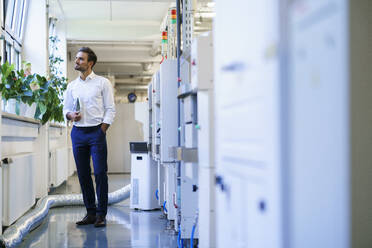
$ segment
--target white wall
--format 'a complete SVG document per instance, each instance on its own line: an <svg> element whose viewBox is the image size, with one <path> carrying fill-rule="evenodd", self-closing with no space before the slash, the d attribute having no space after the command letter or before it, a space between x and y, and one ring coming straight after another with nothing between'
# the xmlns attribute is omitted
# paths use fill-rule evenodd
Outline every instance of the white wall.
<svg viewBox="0 0 372 248"><path fill-rule="evenodd" d="M68 82L70 82L74 80L79 76L79 72L74 69L74 62L77 50L75 51L68 51L66 62L67 62L67 74Z"/></svg>
<svg viewBox="0 0 372 248"><path fill-rule="evenodd" d="M3 178L2 186L3 188L3 200L2 204L3 210L2 217L3 215L2 224L5 225L9 225L17 218L23 215L35 202L36 192L37 176L34 174L37 164L36 160L39 159L39 150L36 142L39 135L38 131L39 123L33 123L16 120L2 116L1 119L2 124L1 141L1 150L2 158L9 158L14 161L9 164L4 164L2 168Z"/></svg>
<svg viewBox="0 0 372 248"><path fill-rule="evenodd" d="M23 44L22 55L22 60L30 62L32 66L32 73L37 73L46 76L48 64L47 41L47 28L46 5L46 0L40 0L38 1L29 1L29 7L25 27ZM37 138L35 144L35 151L37 154L35 166L35 176L39 180L35 180L36 184L36 197L46 196L48 191L47 186L48 151L48 149L44 149L48 146L47 128L43 126L40 130L40 134ZM21 146L14 151L14 153L19 152Z"/></svg>
<svg viewBox="0 0 372 248"><path fill-rule="evenodd" d="M142 123L143 139L142 141L144 141L148 142L149 133L148 124L149 120L148 119L149 115L148 108L148 102L136 102L135 104L134 102L135 112L135 120L138 121Z"/></svg>
<svg viewBox="0 0 372 248"><path fill-rule="evenodd" d="M108 173L130 173L130 159L129 142L134 141L144 141L148 136L147 124L148 122L147 115L148 111L147 102L142 103L126 104L116 104L116 116L114 122L107 133L108 153Z"/></svg>

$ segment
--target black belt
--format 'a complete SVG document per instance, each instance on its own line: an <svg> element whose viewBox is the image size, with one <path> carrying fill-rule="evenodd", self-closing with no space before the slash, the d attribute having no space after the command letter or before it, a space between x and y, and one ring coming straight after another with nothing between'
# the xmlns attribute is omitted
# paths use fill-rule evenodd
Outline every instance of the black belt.
<svg viewBox="0 0 372 248"><path fill-rule="evenodd" d="M82 127L76 126L74 125L73 127L78 129L85 130L94 130L100 128L102 124L100 124L96 126L92 126Z"/></svg>

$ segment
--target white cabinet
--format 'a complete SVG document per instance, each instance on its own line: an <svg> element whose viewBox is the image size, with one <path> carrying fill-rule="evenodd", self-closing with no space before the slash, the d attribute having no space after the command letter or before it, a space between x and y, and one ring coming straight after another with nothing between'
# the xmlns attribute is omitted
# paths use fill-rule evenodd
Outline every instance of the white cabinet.
<svg viewBox="0 0 372 248"><path fill-rule="evenodd" d="M11 162L7 164L3 164L2 176L3 186L3 207L2 211L3 218L1 223L5 226L9 226L30 209L35 204L35 190L34 175L35 161L36 153L24 153L26 154L15 155L10 158Z"/></svg>
<svg viewBox="0 0 372 248"><path fill-rule="evenodd" d="M49 184L52 187L56 187L60 186L63 182L67 180L68 176L68 148L59 148L50 152L50 167L49 174L50 172L49 179L50 177Z"/></svg>
<svg viewBox="0 0 372 248"><path fill-rule="evenodd" d="M191 46L191 86L193 90L205 90L213 88L213 41L211 33L205 33L194 39Z"/></svg>
<svg viewBox="0 0 372 248"><path fill-rule="evenodd" d="M303 248L312 247L349 247L349 167L348 72L347 1L281 1L277 0L249 1L220 1L216 6L216 16L214 33L215 51L216 146L217 186L217 245L224 248L233 243L237 247Z"/></svg>
<svg viewBox="0 0 372 248"><path fill-rule="evenodd" d="M152 132L152 156L155 161L159 160L160 156L160 132L161 128L160 123L160 89L159 72L156 72L153 77L152 80L152 97L151 95L152 103L151 101L152 107L152 126L151 124Z"/></svg>
<svg viewBox="0 0 372 248"><path fill-rule="evenodd" d="M157 164L153 160L149 158L148 153L136 153L136 151L131 151L131 187L130 208L133 209L150 210L158 208L158 203L157 203L155 194L157 186Z"/></svg>
<svg viewBox="0 0 372 248"><path fill-rule="evenodd" d="M161 101L160 106L160 158L162 163L167 162L173 162L174 158L171 157L169 153L169 148L174 147L178 145L178 103L177 94L178 90L177 71L177 61L169 59L165 60L160 66L159 75L160 83L160 97Z"/></svg>
<svg viewBox="0 0 372 248"><path fill-rule="evenodd" d="M215 212L216 208L215 197L215 175L214 142L214 99L214 93L213 89L208 90L198 91L197 99L198 103L198 124L200 128L198 131L198 175L199 179L198 184L199 189L198 198L199 220L198 224L199 228L199 247L203 248L216 247L216 239Z"/></svg>
<svg viewBox="0 0 372 248"><path fill-rule="evenodd" d="M289 244L293 247L309 248L314 247L349 247L349 142L349 126L348 115L349 96L348 57L347 1L307 1L302 4L298 3L294 5L290 14L290 26L291 36L289 77L288 110L290 117L287 125L291 127L288 131L289 167L289 176L286 181L288 185L288 197L290 201L287 206L291 209Z"/></svg>
<svg viewBox="0 0 372 248"><path fill-rule="evenodd" d="M214 168L209 168L203 167L199 162L198 171L198 175L199 179L198 186L198 201L199 217L198 221L199 241L199 247L216 247L216 240L215 233L216 232L215 219L215 172Z"/></svg>
<svg viewBox="0 0 372 248"><path fill-rule="evenodd" d="M176 207L177 201L177 195L176 191L177 185L177 176L176 163L164 163L163 166L164 166L165 182L165 194L164 200L165 198L165 204L167 216L168 220L176 220L177 216L177 211Z"/></svg>
<svg viewBox="0 0 372 248"><path fill-rule="evenodd" d="M236 247L281 247L281 214L280 135L281 120L280 115L280 81L278 52L279 34L279 10L278 1L272 0L262 1L226 1L216 4L216 23L214 31L215 59L216 139L216 162L218 174L222 179L221 184L224 190L218 192L217 202L218 212L216 223L217 227L218 247L224 247L229 244L236 244ZM262 212L258 211L259 198L264 199L267 210ZM260 222L251 226L247 220L259 220ZM259 232L265 232L268 236L262 240L263 235ZM226 203L220 203L221 199L225 199ZM229 217L222 216L226 212Z"/></svg>
<svg viewBox="0 0 372 248"><path fill-rule="evenodd" d="M160 85L160 97L159 120L159 126L156 131L158 136L160 135L160 160L158 173L159 177L159 184L161 185L164 179L164 195L159 197L164 199L163 205L168 219L173 221L177 218L177 213L175 205L177 197L176 193L177 181L177 174L176 165L172 156L170 156L169 149L178 145L178 103L177 94L178 90L177 67L177 61L172 59L166 59L160 66L157 79Z"/></svg>

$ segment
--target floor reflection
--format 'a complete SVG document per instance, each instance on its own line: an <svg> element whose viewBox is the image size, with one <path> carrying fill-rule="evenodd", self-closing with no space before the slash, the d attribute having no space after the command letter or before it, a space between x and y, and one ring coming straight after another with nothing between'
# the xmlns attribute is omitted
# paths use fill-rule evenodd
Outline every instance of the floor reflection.
<svg viewBox="0 0 372 248"><path fill-rule="evenodd" d="M47 217L40 226L28 234L19 247L35 247L62 248L87 247L92 248L96 247L103 248L107 247L120 248L132 247L141 248L155 247L164 248L172 248L177 247L177 237L165 231L167 221L160 218L162 212L158 211L133 211L129 209L129 199L118 204L109 207L107 217L107 226L104 228L96 228L92 225L76 227L75 222L81 219L85 214L85 208L76 206L55 208L51 209ZM114 187L118 187L114 180L112 180Z"/></svg>
<svg viewBox="0 0 372 248"><path fill-rule="evenodd" d="M71 247L95 247L99 248L110 247L151 247L172 248L177 247L177 241L176 236L172 235L165 231L166 225L166 220L160 218L161 214L160 211L133 211L124 206L111 206L108 211L107 220L107 226L104 228L96 228L92 225L76 227L75 222L81 219L85 213L85 209L81 207L67 207L51 209L48 216L39 227L26 236L20 247L48 247L52 248Z"/></svg>

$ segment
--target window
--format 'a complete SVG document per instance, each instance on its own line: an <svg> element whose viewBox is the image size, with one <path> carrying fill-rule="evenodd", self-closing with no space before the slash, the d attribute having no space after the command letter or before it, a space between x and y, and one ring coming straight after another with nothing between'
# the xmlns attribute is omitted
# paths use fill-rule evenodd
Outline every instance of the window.
<svg viewBox="0 0 372 248"><path fill-rule="evenodd" d="M6 29L10 30L11 29L13 24L14 14L15 0L5 0L5 23Z"/></svg>
<svg viewBox="0 0 372 248"><path fill-rule="evenodd" d="M13 63L12 62L12 45L9 43L5 41L6 45L5 46L5 56L3 56L7 59L4 61L8 61L9 64Z"/></svg>
<svg viewBox="0 0 372 248"><path fill-rule="evenodd" d="M21 40L23 39L24 27L24 26L26 15L27 1L25 0L23 0L22 9L21 13L20 14L20 18L21 16L19 23L19 25L17 27L18 33L17 33Z"/></svg>
<svg viewBox="0 0 372 248"><path fill-rule="evenodd" d="M27 8L28 0L5 0L4 6L5 12L5 31L10 35L20 44L22 43L23 33L26 13Z"/></svg>
<svg viewBox="0 0 372 248"><path fill-rule="evenodd" d="M22 67L21 59L22 43L23 36L26 16L29 0L4 0L3 3L3 22L4 26L2 31L1 31L5 38L1 43L3 55L2 53L3 58L1 62L3 63L6 61L10 64L14 64L14 68L18 70ZM8 102L4 102L3 106L3 110L7 111L11 111L4 108L7 103Z"/></svg>
<svg viewBox="0 0 372 248"><path fill-rule="evenodd" d="M4 0L4 24L5 22L3 33L5 37L5 41L4 42L5 48L3 56L4 60L2 61L8 61L8 63L15 63L16 68L20 68L21 64L20 58L25 20L29 0Z"/></svg>

